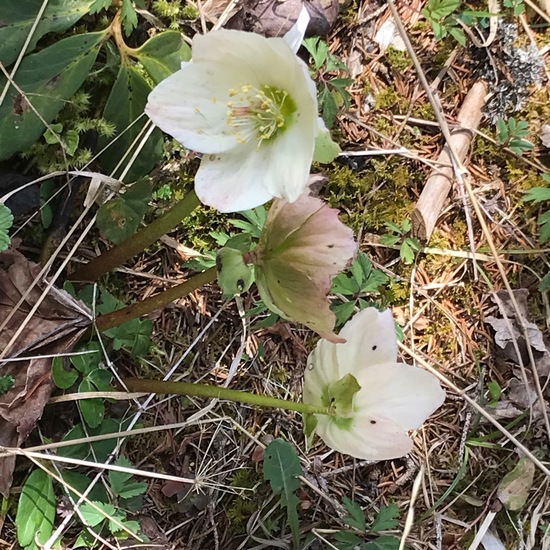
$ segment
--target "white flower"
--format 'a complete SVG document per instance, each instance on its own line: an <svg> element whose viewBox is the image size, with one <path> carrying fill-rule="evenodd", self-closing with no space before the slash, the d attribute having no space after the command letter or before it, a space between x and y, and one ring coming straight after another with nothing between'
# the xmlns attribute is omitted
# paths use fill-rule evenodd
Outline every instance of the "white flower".
<svg viewBox="0 0 550 550"><path fill-rule="evenodd" d="M182 69L165 79L151 92L145 111L155 124L189 148L204 154L195 182L196 193L202 202L223 212L240 211L258 206L275 197L284 198L290 202L295 201L305 189L313 156L315 139L320 130L317 113L316 89L306 66L295 54L304 30L302 15L296 26L283 38L269 38L241 31L218 30L193 37L193 62L182 64Z"/></svg>
<svg viewBox="0 0 550 550"><path fill-rule="evenodd" d="M304 382L304 403L331 408L340 404L334 402L344 397L344 409L346 398L350 400L349 414L344 417L316 414L311 418L306 418L306 424L323 439L326 444L336 450L358 458L372 460L384 460L404 456L412 450L413 444L407 432L418 428L444 401L445 395L436 377L427 371L397 361L397 341L393 318L389 310L380 313L374 308L367 308L354 316L339 333L347 341L343 344L334 344L322 339L309 357ZM344 395L342 391L342 379L348 375L352 375L360 387L355 386Z"/></svg>

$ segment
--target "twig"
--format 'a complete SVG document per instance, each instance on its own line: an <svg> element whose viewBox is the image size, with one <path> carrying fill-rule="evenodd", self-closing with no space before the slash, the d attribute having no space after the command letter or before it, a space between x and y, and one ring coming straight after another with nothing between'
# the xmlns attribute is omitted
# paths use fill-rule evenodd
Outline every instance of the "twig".
<svg viewBox="0 0 550 550"><path fill-rule="evenodd" d="M423 240L429 241L440 213L451 189L455 169L449 167L440 169L431 173L426 183L415 208L412 213L412 229L414 234ZM479 81L472 86L466 97L458 114L457 118L460 123L460 127L451 131L450 140L442 150L437 160L444 163L452 163L450 145L454 148L461 163L466 156L473 138L482 116L481 110L484 104L487 93L485 82Z"/></svg>

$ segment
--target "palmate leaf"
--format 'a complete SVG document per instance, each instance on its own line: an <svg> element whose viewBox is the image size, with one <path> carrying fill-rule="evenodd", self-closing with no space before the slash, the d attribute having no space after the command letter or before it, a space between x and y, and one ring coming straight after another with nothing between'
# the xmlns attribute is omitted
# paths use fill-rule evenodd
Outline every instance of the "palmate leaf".
<svg viewBox="0 0 550 550"><path fill-rule="evenodd" d="M0 107L0 160L8 159L14 154L28 148L44 133L45 125L29 105L29 101L47 123L51 122L61 109L82 84L88 75L96 59L100 47L106 36L106 31L73 36L59 41L35 54L27 56L22 62L16 74L15 82L27 96L26 98L11 86L6 99ZM7 80L3 76L0 80L0 89L4 88Z"/></svg>
<svg viewBox="0 0 550 550"><path fill-rule="evenodd" d="M120 68L117 78L107 101L103 115L105 119L114 124L116 129L117 141L100 156L99 161L106 172L111 173L118 164L124 154L132 148L132 144L143 128L147 120L143 113L151 88L138 69L124 62ZM162 155L162 133L156 128L141 150L126 177L129 181L138 179L148 174ZM106 146L111 140L103 137L98 145L100 149ZM119 169L117 175L121 174Z"/></svg>
<svg viewBox="0 0 550 550"><path fill-rule="evenodd" d="M13 63L18 57L43 3L42 0L21 0L13 1L3 0L1 4L0 47L0 62L7 67ZM94 0L49 0L47 5L27 47L26 54L30 53L35 47L41 37L50 32L63 32L69 28L87 13Z"/></svg>

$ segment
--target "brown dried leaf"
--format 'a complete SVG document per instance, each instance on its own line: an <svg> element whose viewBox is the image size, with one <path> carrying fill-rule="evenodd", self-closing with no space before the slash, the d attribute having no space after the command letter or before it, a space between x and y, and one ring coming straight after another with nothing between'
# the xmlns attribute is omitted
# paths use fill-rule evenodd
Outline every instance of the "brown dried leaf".
<svg viewBox="0 0 550 550"><path fill-rule="evenodd" d="M528 350L521 325L517 318L513 305L507 292L499 291L492 299L501 309L508 319L501 317L486 317L485 322L491 326L495 332L495 342L497 346L496 350L498 355L512 361L519 363L514 344L515 340L523 362L526 365L529 361ZM550 350L548 341L535 323L529 321L530 316L527 304L529 293L528 289L519 289L513 291L520 312L525 321L530 344L532 347L539 376L548 376L550 369Z"/></svg>
<svg viewBox="0 0 550 550"><path fill-rule="evenodd" d="M0 446L12 447L20 446L37 423L50 396L52 388L51 375L51 358L20 360L23 357L57 354L69 352L92 321L92 315L86 306L58 288L51 289L14 344L7 351L6 347L40 297L46 284L41 282L33 288L30 294L0 332L0 350L7 353L8 358L20 358L16 360L0 363L0 376L12 375L16 383L8 392L0 396ZM11 249L0 253L0 324L4 323L22 296L32 284L39 272L39 266L30 262L19 252ZM0 493L7 497L12 480L15 457L0 458Z"/></svg>
<svg viewBox="0 0 550 550"><path fill-rule="evenodd" d="M244 0L239 11L231 18L226 26L228 28L253 32L269 36L283 36L297 20L303 5L307 8L311 19L307 29L307 35L323 36L327 34L335 23L339 10L339 0L310 0L306 2L302 0Z"/></svg>

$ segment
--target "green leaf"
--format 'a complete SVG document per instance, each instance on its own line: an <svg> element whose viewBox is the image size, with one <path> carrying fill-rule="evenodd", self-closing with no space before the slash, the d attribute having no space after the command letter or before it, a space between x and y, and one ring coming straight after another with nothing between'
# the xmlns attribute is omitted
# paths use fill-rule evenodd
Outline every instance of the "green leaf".
<svg viewBox="0 0 550 550"><path fill-rule="evenodd" d="M457 10L460 5L460 0L429 0L427 10L428 10L431 18L442 19L450 15Z"/></svg>
<svg viewBox="0 0 550 550"><path fill-rule="evenodd" d="M112 375L110 371L104 368L98 368L88 374L86 378L98 391L113 391L115 388L111 385Z"/></svg>
<svg viewBox="0 0 550 550"><path fill-rule="evenodd" d="M303 40L303 44L306 49L312 57L314 64L315 70L319 70L324 63L327 59L329 51L327 43L318 37L311 37Z"/></svg>
<svg viewBox="0 0 550 550"><path fill-rule="evenodd" d="M6 67L12 64L17 58L29 34L31 28L34 24L42 2L37 0L20 0L14 1L4 0L2 4L0 30L0 62ZM88 12L93 0L49 0L47 5L27 47L26 54L30 53L36 46L39 39L46 34L52 32L62 32L68 29Z"/></svg>
<svg viewBox="0 0 550 550"><path fill-rule="evenodd" d="M90 14L93 14L98 13L103 10L109 9L110 8L112 4L112 0L94 0L92 5L89 10Z"/></svg>
<svg viewBox="0 0 550 550"><path fill-rule="evenodd" d="M343 497L342 501L347 510L349 515L344 517L343 520L346 524L359 530L365 532L366 528L366 524L365 515L361 507L356 503L347 497Z"/></svg>
<svg viewBox="0 0 550 550"><path fill-rule="evenodd" d="M56 512L56 501L51 477L44 471L36 468L28 477L23 487L18 504L15 522L17 529L17 537L19 545L23 547L34 545L35 541L40 544L45 543L52 534Z"/></svg>
<svg viewBox="0 0 550 550"><path fill-rule="evenodd" d="M66 103L80 87L88 75L95 61L101 44L106 36L106 31L77 35L61 40L35 54L27 56L22 62L15 76L15 81L27 96L28 100L10 86L7 98L0 107L0 160L9 159L13 154L26 149L39 139L46 127L31 108L28 101L32 104L46 122L51 122ZM0 80L0 89L4 88L7 80L2 76Z"/></svg>
<svg viewBox="0 0 550 550"><path fill-rule="evenodd" d="M548 272L542 279L539 284L538 291L543 292L550 288L550 272Z"/></svg>
<svg viewBox="0 0 550 550"><path fill-rule="evenodd" d="M494 402L498 401L501 397L502 391L499 385L496 381L493 380L488 383L487 387L489 392L490 399L493 403Z"/></svg>
<svg viewBox="0 0 550 550"><path fill-rule="evenodd" d="M154 36L147 41L135 52L137 58L147 71L153 80L157 83L169 76L181 68L181 62L191 60L191 49L187 43L183 40L181 33L174 31L165 31Z"/></svg>
<svg viewBox="0 0 550 550"><path fill-rule="evenodd" d="M137 496L143 494L147 489L147 484L142 482L130 481L133 476L131 473L110 470L108 474L109 484L113 492L118 496L125 499ZM119 466L128 467L133 467L132 463L125 457L121 455L118 459L115 464Z"/></svg>
<svg viewBox="0 0 550 550"><path fill-rule="evenodd" d="M324 91L320 94L319 101L322 105L322 117L325 124L328 129L332 128L334 124L336 116L338 109L335 98L330 92L326 86L325 87Z"/></svg>
<svg viewBox="0 0 550 550"><path fill-rule="evenodd" d="M113 348L117 350L123 347L127 348L134 357L140 357L148 353L151 343L151 336L153 325L152 321L140 319L136 318L126 322L121 325L105 331L104 334L113 340Z"/></svg>
<svg viewBox="0 0 550 550"><path fill-rule="evenodd" d="M383 535L369 542L364 546L364 550L399 550L400 540L395 537L387 535ZM409 550L406 546L404 550Z"/></svg>
<svg viewBox="0 0 550 550"><path fill-rule="evenodd" d="M102 236L116 244L123 242L134 234L138 228L144 216L137 212L122 198L115 198L101 205L97 213L96 223Z"/></svg>
<svg viewBox="0 0 550 550"><path fill-rule="evenodd" d="M550 188L544 187L536 187L529 189L522 199L525 201L533 201L535 204L544 201L550 200Z"/></svg>
<svg viewBox="0 0 550 550"><path fill-rule="evenodd" d="M77 351L86 353L71 356L70 361L77 370L86 375L87 374L98 367L102 357L102 352L100 344L96 340L82 345L77 348Z"/></svg>
<svg viewBox="0 0 550 550"><path fill-rule="evenodd" d="M355 310L355 301L348 301L334 306L330 309L335 313L338 325L342 325L349 320L352 315L354 314Z"/></svg>
<svg viewBox="0 0 550 550"><path fill-rule="evenodd" d="M83 399L79 400L78 405L84 420L89 427L94 428L100 426L103 421L105 414L105 406L103 400L100 398L91 398L89 399ZM97 389L88 378L84 378L79 385L78 391L82 393L98 391Z"/></svg>
<svg viewBox="0 0 550 550"><path fill-rule="evenodd" d="M263 465L263 469L264 479L270 482L271 487L274 493L281 495L281 504L287 508L287 514L293 537L294 547L298 550L300 537L299 522L297 511L297 507L299 500L295 493L299 489L301 484L298 476L302 475L302 470L299 459L293 446L289 443L281 439L275 439L266 447Z"/></svg>
<svg viewBox="0 0 550 550"><path fill-rule="evenodd" d="M539 239L542 244L546 243L550 238L550 210L540 215L538 221L540 228L540 232Z"/></svg>
<svg viewBox="0 0 550 550"><path fill-rule="evenodd" d="M450 27L449 30L450 35L460 44L465 47L466 41L466 36L464 32L461 28L457 27Z"/></svg>
<svg viewBox="0 0 550 550"><path fill-rule="evenodd" d="M76 382L80 375L78 371L72 368L65 368L64 359L63 357L54 357L52 364L52 378L56 386L61 389L68 389Z"/></svg>
<svg viewBox="0 0 550 550"><path fill-rule="evenodd" d="M106 515L112 516L115 515L116 511L115 507L110 504L97 501L92 501L99 510L87 503L83 504L80 508L80 511L87 524L91 527L96 527L106 519Z"/></svg>
<svg viewBox="0 0 550 550"><path fill-rule="evenodd" d="M4 204L0 203L0 251L6 250L9 246L10 242L10 238L8 232L9 228L12 226L14 218L10 210Z"/></svg>
<svg viewBox="0 0 550 550"><path fill-rule="evenodd" d="M503 118L499 118L496 124L497 132L497 138L499 142L503 144L507 142L509 138L509 134L508 127L505 120Z"/></svg>
<svg viewBox="0 0 550 550"><path fill-rule="evenodd" d="M103 117L114 125L117 133L118 140L104 152L99 159L104 170L111 173L118 164L124 154L129 150L146 123L147 118L143 116L147 98L151 88L145 79L136 68L123 63L120 69L104 109ZM162 144L163 140L161 130L155 129L138 155L126 177L128 181L136 180L148 174L162 155ZM100 149L106 146L112 139L102 138L98 141ZM121 167L115 174L120 174Z"/></svg>
<svg viewBox="0 0 550 550"><path fill-rule="evenodd" d="M361 538L356 535L356 534L349 531L339 531L334 534L335 540L342 544L337 545L339 550L354 550L362 548L361 543Z"/></svg>
<svg viewBox="0 0 550 550"><path fill-rule="evenodd" d="M15 384L15 380L14 376L10 375L1 375L0 378L0 396L3 395L9 391Z"/></svg>
<svg viewBox="0 0 550 550"><path fill-rule="evenodd" d="M414 260L415 254L421 247L421 246L418 240L414 238L406 238L403 242L400 249L400 256L405 264L411 264Z"/></svg>
<svg viewBox="0 0 550 550"><path fill-rule="evenodd" d="M63 480L67 483L68 487L67 488L75 500L78 500L79 496L75 491L82 494L86 491L93 481L87 476L73 470L62 470L60 474ZM100 483L96 483L93 487L88 495L88 500L108 501L108 496L105 487Z"/></svg>
<svg viewBox="0 0 550 550"><path fill-rule="evenodd" d="M125 34L128 36L137 25L138 21L137 14L131 0L123 0L121 9L120 13L120 17L124 30Z"/></svg>
<svg viewBox="0 0 550 550"><path fill-rule="evenodd" d="M115 448L117 442L117 438L113 438L91 443L92 444L84 443L65 447L61 447L56 451L59 455L72 458L86 459L90 454L93 448L95 459L100 462L105 461ZM67 441L84 438L88 436L98 435L102 435L119 432L122 428L120 423L108 417L98 428L89 428L85 431L82 424L78 424L66 433L63 440Z"/></svg>
<svg viewBox="0 0 550 550"><path fill-rule="evenodd" d="M385 530L395 529L398 525L398 519L400 515L400 507L393 503L386 506L384 505L381 506L377 516L369 530L372 532L377 532Z"/></svg>

